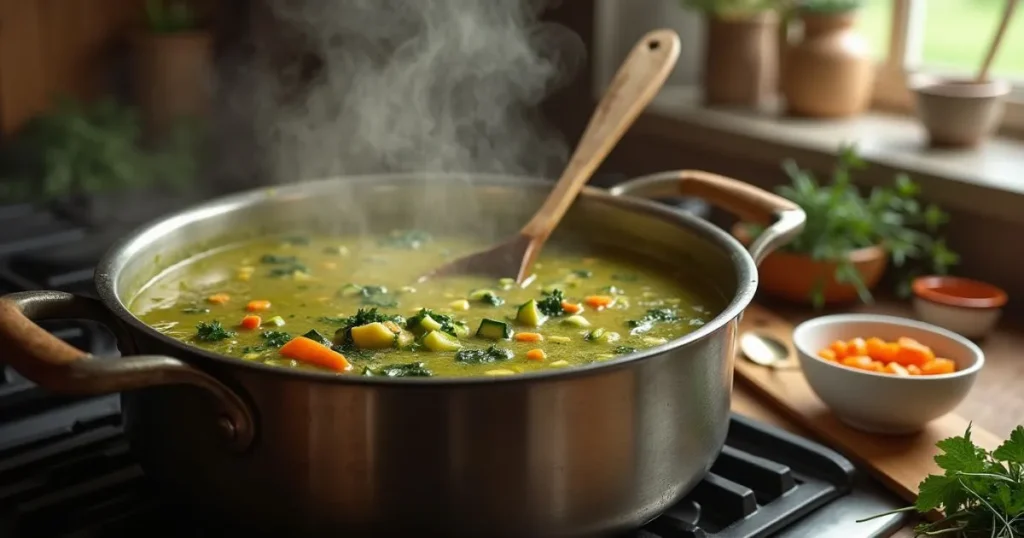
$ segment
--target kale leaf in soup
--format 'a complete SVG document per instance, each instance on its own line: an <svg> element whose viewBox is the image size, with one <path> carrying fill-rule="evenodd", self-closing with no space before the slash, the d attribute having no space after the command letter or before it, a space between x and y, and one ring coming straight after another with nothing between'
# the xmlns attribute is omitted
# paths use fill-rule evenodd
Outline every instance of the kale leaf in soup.
<svg viewBox="0 0 1024 538"><path fill-rule="evenodd" d="M413 285L415 277L460 253L474 252L485 245L463 239L438 237L417 230L400 230L375 238L309 235L262 239L202 255L161 274L131 301L131 310L148 325L190 345L246 361L346 375L405 377L507 375L578 366L637 352L683 336L712 319L724 305L724 299L705 284L668 271L644 259L548 245L534 266L534 273L521 286L509 278L495 280L469 275L436 279Z"/></svg>

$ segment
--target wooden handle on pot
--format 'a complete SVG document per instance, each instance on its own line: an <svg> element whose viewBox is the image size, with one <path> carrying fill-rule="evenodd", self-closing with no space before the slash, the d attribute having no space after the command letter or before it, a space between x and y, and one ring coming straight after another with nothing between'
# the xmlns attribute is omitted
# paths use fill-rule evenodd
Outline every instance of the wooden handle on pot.
<svg viewBox="0 0 1024 538"><path fill-rule="evenodd" d="M253 418L248 406L240 397L212 376L177 359L162 356L132 355L115 358L97 358L57 338L36 324L33 320L66 319L85 319L100 322L113 331L122 350L134 341L119 320L101 303L93 299L55 291L35 291L11 294L0 298L0 348L3 360L26 378L44 388L57 393L87 395L113 393L164 385L192 385L204 389L216 399L221 415L218 420L218 428L235 450L243 450L250 445L254 437Z"/></svg>
<svg viewBox="0 0 1024 538"><path fill-rule="evenodd" d="M680 51L680 39L673 30L662 29L649 32L636 44L615 75L587 126L570 161L554 189L540 209L521 231L522 235L539 240L546 240L565 214L582 188L615 145L659 91L675 65Z"/></svg>
<svg viewBox="0 0 1024 538"><path fill-rule="evenodd" d="M699 197L718 207L724 209L746 221L769 225L751 245L749 249L751 255L757 263L769 254L788 243L802 231L806 218L804 211L794 202L759 188L728 177L698 170L682 170L649 175L628 181L613 188L608 192L615 196L627 195L660 198L683 195Z"/></svg>

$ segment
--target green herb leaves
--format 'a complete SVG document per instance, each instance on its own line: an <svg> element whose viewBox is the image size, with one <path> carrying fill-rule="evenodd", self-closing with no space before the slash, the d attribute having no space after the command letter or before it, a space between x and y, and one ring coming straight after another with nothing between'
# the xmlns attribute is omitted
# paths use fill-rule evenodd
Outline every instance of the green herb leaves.
<svg viewBox="0 0 1024 538"><path fill-rule="evenodd" d="M364 367L361 374L363 376L403 377L429 377L434 375L422 362L413 362L411 363L383 366L376 368Z"/></svg>
<svg viewBox="0 0 1024 538"><path fill-rule="evenodd" d="M648 310L644 317L639 320L631 320L627 322L631 335L637 335L647 332L657 323L678 321L680 318L677 310L673 308L663 308L661 309L652 309Z"/></svg>
<svg viewBox="0 0 1024 538"><path fill-rule="evenodd" d="M537 302L538 310L543 314L549 316L559 316L565 313L562 303L565 299L563 291L559 289L554 289L549 292L545 292L543 298Z"/></svg>
<svg viewBox="0 0 1024 538"><path fill-rule="evenodd" d="M1024 426L1018 426L1004 443L991 453L973 443L969 426L964 435L941 440L936 446L943 452L934 458L944 473L940 475L929 475L919 484L919 495L913 508L922 513L941 509L946 517L938 521L919 524L915 530L918 535L946 534L969 537L979 536L1005 538L1024 536Z"/></svg>
<svg viewBox="0 0 1024 538"><path fill-rule="evenodd" d="M280 348L292 338L289 333L277 331L265 331L260 335L264 342L256 346L250 346L243 348L243 353L258 353L272 349Z"/></svg>
<svg viewBox="0 0 1024 538"><path fill-rule="evenodd" d="M513 351L492 345L485 349L464 349L455 353L455 361L470 364L478 364L495 362L513 359Z"/></svg>
<svg viewBox="0 0 1024 538"><path fill-rule="evenodd" d="M206 342L215 342L233 337L236 334L232 331L225 329L219 321L214 320L209 322L201 322L197 324L197 333L195 339Z"/></svg>

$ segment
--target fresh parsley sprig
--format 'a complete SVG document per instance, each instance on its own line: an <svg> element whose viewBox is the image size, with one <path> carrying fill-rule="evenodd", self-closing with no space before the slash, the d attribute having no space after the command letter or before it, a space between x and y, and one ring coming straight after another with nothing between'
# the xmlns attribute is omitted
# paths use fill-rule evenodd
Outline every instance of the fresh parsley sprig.
<svg viewBox="0 0 1024 538"><path fill-rule="evenodd" d="M964 435L945 439L936 443L941 452L934 460L944 472L940 475L929 475L920 483L918 497L914 505L901 510L925 513L939 509L945 516L938 521L922 523L915 528L916 536L945 535L966 538L984 537L989 538L1013 538L1024 537L1024 426L1019 426L1012 431L1008 439L992 452L977 446L971 439L971 429L969 425Z"/></svg>

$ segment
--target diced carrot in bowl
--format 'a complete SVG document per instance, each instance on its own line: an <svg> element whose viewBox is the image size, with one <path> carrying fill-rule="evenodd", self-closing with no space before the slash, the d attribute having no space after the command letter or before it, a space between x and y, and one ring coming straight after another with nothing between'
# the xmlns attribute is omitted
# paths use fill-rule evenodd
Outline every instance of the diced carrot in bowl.
<svg viewBox="0 0 1024 538"><path fill-rule="evenodd" d="M850 339L847 343L847 347L849 355L862 356L870 356L867 349L866 341L862 338L858 338Z"/></svg>
<svg viewBox="0 0 1024 538"><path fill-rule="evenodd" d="M841 364L850 367L870 371L879 372L883 370L882 364L866 356L849 356L842 359Z"/></svg>
<svg viewBox="0 0 1024 538"><path fill-rule="evenodd" d="M914 364L919 366L927 363L934 359L935 355L931 349L915 340L909 338L901 337L897 342L897 349L895 361L901 364L906 365Z"/></svg>
<svg viewBox="0 0 1024 538"><path fill-rule="evenodd" d="M818 357L825 360L832 361L851 368L900 376L935 375L956 372L956 366L953 361L942 358L936 358L933 349L911 338L901 337L894 341L888 341L875 337L865 338L858 337L848 340L837 340L817 352Z"/></svg>
<svg viewBox="0 0 1024 538"><path fill-rule="evenodd" d="M830 345L831 350L835 353L836 359L842 359L846 357L848 353L848 346L845 341L837 340Z"/></svg>
<svg viewBox="0 0 1024 538"><path fill-rule="evenodd" d="M951 360L943 358L935 358L935 359L926 363L920 367L922 374L927 375L938 375L952 373L956 371L956 364Z"/></svg>

